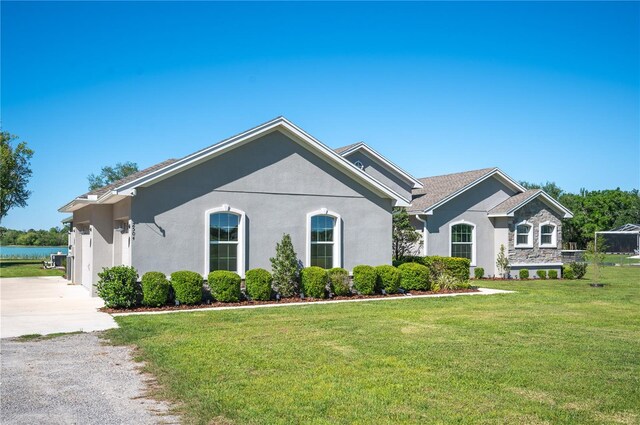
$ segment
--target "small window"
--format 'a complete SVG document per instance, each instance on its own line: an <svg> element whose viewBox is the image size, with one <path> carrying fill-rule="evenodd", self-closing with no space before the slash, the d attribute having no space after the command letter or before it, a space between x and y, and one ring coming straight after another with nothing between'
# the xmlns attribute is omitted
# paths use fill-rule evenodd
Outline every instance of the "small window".
<svg viewBox="0 0 640 425"><path fill-rule="evenodd" d="M544 223L540 225L540 247L556 247L556 225L549 223Z"/></svg>
<svg viewBox="0 0 640 425"><path fill-rule="evenodd" d="M216 213L210 215L210 252L209 250L210 271L222 270L238 272L238 237L239 215L231 213Z"/></svg>
<svg viewBox="0 0 640 425"><path fill-rule="evenodd" d="M355 161L354 165L360 169L363 170L364 168L364 166L362 162L358 160L356 161Z"/></svg>
<svg viewBox="0 0 640 425"><path fill-rule="evenodd" d="M474 226L470 224L456 224L451 227L451 257L468 258L474 265Z"/></svg>
<svg viewBox="0 0 640 425"><path fill-rule="evenodd" d="M525 221L524 221L516 225L515 240L515 247L533 247L533 237L532 232L533 226Z"/></svg>

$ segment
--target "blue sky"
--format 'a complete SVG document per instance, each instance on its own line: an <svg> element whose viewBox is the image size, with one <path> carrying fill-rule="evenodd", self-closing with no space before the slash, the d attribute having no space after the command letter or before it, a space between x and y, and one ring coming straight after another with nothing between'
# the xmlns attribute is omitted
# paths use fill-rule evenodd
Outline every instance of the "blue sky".
<svg viewBox="0 0 640 425"><path fill-rule="evenodd" d="M539 182L553 181L566 190L619 188L628 189L640 187L640 3L566 3L148 3L15 3L2 1L2 72L1 113L3 130L19 135L35 150L29 207L11 210L1 225L12 228L50 228L64 217L56 209L87 189L87 175L115 162L134 161L142 168L172 157L180 157L282 114L333 148L363 140L417 177L497 166L516 179Z"/></svg>

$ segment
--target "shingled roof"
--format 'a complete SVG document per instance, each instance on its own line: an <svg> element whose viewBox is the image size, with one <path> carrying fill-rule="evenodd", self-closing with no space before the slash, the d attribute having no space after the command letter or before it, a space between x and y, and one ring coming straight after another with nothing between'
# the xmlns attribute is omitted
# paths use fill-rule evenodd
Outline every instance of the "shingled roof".
<svg viewBox="0 0 640 425"><path fill-rule="evenodd" d="M497 169L495 168L484 168L476 170L417 179L423 184L423 188L413 190L414 199L407 211L411 213L418 213L423 212L433 206L452 195Z"/></svg>
<svg viewBox="0 0 640 425"><path fill-rule="evenodd" d="M84 194L78 197L82 199L88 199L92 195L98 196L98 198L112 190L124 184L132 181L151 173L175 162L178 159L169 159L162 162L127 176L108 185L95 189Z"/></svg>
<svg viewBox="0 0 640 425"><path fill-rule="evenodd" d="M362 143L363 142L358 142L356 143L355 143L337 148L334 149L335 152L339 154L341 154Z"/></svg>
<svg viewBox="0 0 640 425"><path fill-rule="evenodd" d="M527 202L530 199L538 195L543 190L537 189L530 189L526 191L515 195L510 197L501 203L497 205L487 212L490 215L499 215L506 214L510 212L515 208L522 204Z"/></svg>

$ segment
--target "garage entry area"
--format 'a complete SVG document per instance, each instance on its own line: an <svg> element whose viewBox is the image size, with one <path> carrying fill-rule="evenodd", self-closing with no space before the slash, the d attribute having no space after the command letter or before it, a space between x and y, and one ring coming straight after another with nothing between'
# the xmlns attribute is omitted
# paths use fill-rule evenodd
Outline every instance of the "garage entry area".
<svg viewBox="0 0 640 425"><path fill-rule="evenodd" d="M91 297L89 291L81 285L71 285L61 277L26 277L22 278L0 278L0 337L4 338L35 334L45 334L81 331L88 332L108 329L118 327L111 315L96 310L103 306L103 301L97 297Z"/></svg>

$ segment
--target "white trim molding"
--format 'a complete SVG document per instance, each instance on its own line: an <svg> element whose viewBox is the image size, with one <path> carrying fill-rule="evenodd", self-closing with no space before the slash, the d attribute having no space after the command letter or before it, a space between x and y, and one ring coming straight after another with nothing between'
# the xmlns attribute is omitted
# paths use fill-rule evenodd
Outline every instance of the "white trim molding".
<svg viewBox="0 0 640 425"><path fill-rule="evenodd" d="M533 248L533 231L534 225L529 222L525 220L515 224L514 233L514 248ZM530 230L526 233L527 235L527 244L522 244L518 243L518 236L521 234L517 231L519 226L528 226Z"/></svg>
<svg viewBox="0 0 640 425"><path fill-rule="evenodd" d="M306 220L306 234L305 257L305 267L309 267L311 263L311 221L312 217L320 215L333 217L335 220L333 235L333 263L332 267L342 267L342 220L340 214L329 210L325 207L320 209L307 213Z"/></svg>
<svg viewBox="0 0 640 425"><path fill-rule="evenodd" d="M539 237L538 242L538 246L541 248L557 248L557 236L558 228L557 224L547 220L547 221L538 224L538 233ZM545 245L542 241L542 226L553 226L553 231L551 234L551 243Z"/></svg>
<svg viewBox="0 0 640 425"><path fill-rule="evenodd" d="M449 257L452 257L452 227L456 225L463 224L468 225L472 227L472 239L471 243L472 247L472 255L471 262L470 266L475 267L476 265L476 258L477 260L476 251L477 244L476 237L476 224L465 220L458 220L460 221L451 222L449 225L449 240L448 238L449 244Z"/></svg>
<svg viewBox="0 0 640 425"><path fill-rule="evenodd" d="M222 206L206 210L204 216L204 246L204 257L203 276L206 280L210 270L210 215L217 213L225 212L234 214L239 217L238 228L237 268L236 273L242 278L244 278L246 269L245 261L246 245L245 247L246 219L246 215L244 211L231 207L224 203Z"/></svg>

